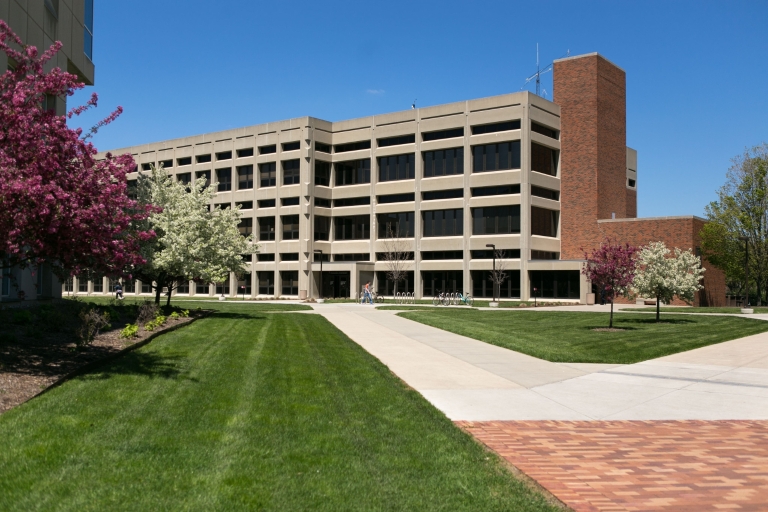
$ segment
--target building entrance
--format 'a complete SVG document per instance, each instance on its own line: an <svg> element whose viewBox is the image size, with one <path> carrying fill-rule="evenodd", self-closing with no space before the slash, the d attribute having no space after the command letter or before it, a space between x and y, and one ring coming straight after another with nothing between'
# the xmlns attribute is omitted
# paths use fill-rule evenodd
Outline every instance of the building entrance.
<svg viewBox="0 0 768 512"><path fill-rule="evenodd" d="M325 298L350 298L350 271L325 271L323 274L323 286L322 291Z"/></svg>

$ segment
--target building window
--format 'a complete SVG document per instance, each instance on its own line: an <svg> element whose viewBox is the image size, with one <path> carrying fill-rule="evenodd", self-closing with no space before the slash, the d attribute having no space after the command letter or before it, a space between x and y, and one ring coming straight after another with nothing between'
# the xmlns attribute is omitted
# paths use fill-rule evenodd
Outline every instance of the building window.
<svg viewBox="0 0 768 512"><path fill-rule="evenodd" d="M150 163L142 163L141 165L142 171L150 171L152 168L152 164Z"/></svg>
<svg viewBox="0 0 768 512"><path fill-rule="evenodd" d="M491 271L487 270L475 270L470 273L472 281L472 297L494 297L493 288L493 283L490 279L491 275ZM515 269L506 271L507 276L503 283L499 286L495 296L501 298L520 298L521 285L520 284L520 271Z"/></svg>
<svg viewBox="0 0 768 512"><path fill-rule="evenodd" d="M124 293L135 293L136 289L136 281L132 279L124 279L123 282Z"/></svg>
<svg viewBox="0 0 768 512"><path fill-rule="evenodd" d="M93 292L96 293L103 293L103 279L100 277L95 277L93 280Z"/></svg>
<svg viewBox="0 0 768 512"><path fill-rule="evenodd" d="M178 158L177 161L177 166L182 166L191 165L192 161L191 162L191 157L185 157L183 158Z"/></svg>
<svg viewBox="0 0 768 512"><path fill-rule="evenodd" d="M403 202L410 202L415 201L415 193L403 193L399 194L382 195L377 197L377 201L379 204L383 204Z"/></svg>
<svg viewBox="0 0 768 512"><path fill-rule="evenodd" d="M217 152L216 155L216 159L219 160L228 160L232 159L232 151L226 151L222 152Z"/></svg>
<svg viewBox="0 0 768 512"><path fill-rule="evenodd" d="M183 294L188 295L189 293L189 281L182 281L177 284L176 291L177 294Z"/></svg>
<svg viewBox="0 0 768 512"><path fill-rule="evenodd" d="M448 189L446 190L430 191L422 193L422 199L426 201L433 200L449 199L458 198L463 198L464 193L464 189Z"/></svg>
<svg viewBox="0 0 768 512"><path fill-rule="evenodd" d="M241 149L238 149L236 152L238 158L250 157L254 155L254 151L253 148L245 148Z"/></svg>
<svg viewBox="0 0 768 512"><path fill-rule="evenodd" d="M283 172L283 185L300 184L300 162L299 158L294 160L288 160L282 162Z"/></svg>
<svg viewBox="0 0 768 512"><path fill-rule="evenodd" d="M423 212L423 237L458 236L463 235L463 209L452 209L448 210L443 210L427 211Z"/></svg>
<svg viewBox="0 0 768 512"><path fill-rule="evenodd" d="M389 238L405 238L414 237L415 230L414 223L414 212L401 212L399 213L392 213L380 214L377 216L378 230L378 238L382 239Z"/></svg>
<svg viewBox="0 0 768 512"><path fill-rule="evenodd" d="M337 217L334 218L334 240L361 240L370 238L370 215L355 215L357 216Z"/></svg>
<svg viewBox="0 0 768 512"><path fill-rule="evenodd" d="M258 293L261 295L265 295L274 296L274 272L257 272L258 282Z"/></svg>
<svg viewBox="0 0 768 512"><path fill-rule="evenodd" d="M169 160L164 160L159 162L159 165L165 169L167 169L173 167L173 160L171 159L167 159Z"/></svg>
<svg viewBox="0 0 768 512"><path fill-rule="evenodd" d="M331 200L322 198L315 197L315 206L318 207L331 208Z"/></svg>
<svg viewBox="0 0 768 512"><path fill-rule="evenodd" d="M347 253L345 254L337 254L333 256L335 262L364 261L370 261L370 253Z"/></svg>
<svg viewBox="0 0 768 512"><path fill-rule="evenodd" d="M259 231L259 240L264 241L275 240L275 217L258 217Z"/></svg>
<svg viewBox="0 0 768 512"><path fill-rule="evenodd" d="M387 296L393 296L395 293L395 283L391 280L386 271L378 271L376 274L377 281L376 288L377 293ZM398 282L397 285L397 293L414 293L414 271L407 271L405 274L405 279Z"/></svg>
<svg viewBox="0 0 768 512"><path fill-rule="evenodd" d="M514 120L498 123L488 124L472 126L471 129L472 135L476 135L488 133L492 133L504 131L517 130L521 129L521 124L520 120Z"/></svg>
<svg viewBox="0 0 768 512"><path fill-rule="evenodd" d="M531 250L531 260L559 260L559 252L554 252L545 251Z"/></svg>
<svg viewBox="0 0 768 512"><path fill-rule="evenodd" d="M225 295L225 296L230 294L230 285L229 280L227 277L226 281L220 283L216 283L216 295Z"/></svg>
<svg viewBox="0 0 768 512"><path fill-rule="evenodd" d="M378 147L384 147L414 143L415 143L415 134L407 135L386 138L378 139L377 144Z"/></svg>
<svg viewBox="0 0 768 512"><path fill-rule="evenodd" d="M252 262L253 260L253 254L251 253L247 253L249 254L243 254L241 255L244 262Z"/></svg>
<svg viewBox="0 0 768 512"><path fill-rule="evenodd" d="M314 240L322 240L326 241L330 239L331 218L322 216L314 216Z"/></svg>
<svg viewBox="0 0 768 512"><path fill-rule="evenodd" d="M544 126L533 122L531 124L531 131L541 134L554 139L558 139L558 131Z"/></svg>
<svg viewBox="0 0 768 512"><path fill-rule="evenodd" d="M281 217L283 226L282 237L283 240L288 240L299 239L299 215L286 215Z"/></svg>
<svg viewBox="0 0 768 512"><path fill-rule="evenodd" d="M94 0L85 0L84 19L84 54L93 62L93 18Z"/></svg>
<svg viewBox="0 0 768 512"><path fill-rule="evenodd" d="M344 144L336 145L335 144L334 149L335 153L340 153L352 151L370 149L371 147L371 140L366 140L368 141L363 141Z"/></svg>
<svg viewBox="0 0 768 512"><path fill-rule="evenodd" d="M298 295L298 271L281 271L282 291L281 290L282 295Z"/></svg>
<svg viewBox="0 0 768 512"><path fill-rule="evenodd" d="M494 257L494 251L490 250L471 250L471 259L481 259L492 260ZM503 259L520 259L521 255L520 249L505 249L501 250Z"/></svg>
<svg viewBox="0 0 768 512"><path fill-rule="evenodd" d="M272 208L276 206L276 200L274 199L268 199L264 200L259 200L257 203L259 208Z"/></svg>
<svg viewBox="0 0 768 512"><path fill-rule="evenodd" d="M83 277L79 277L77 278L78 286L78 292L81 293L87 293L88 291L88 280Z"/></svg>
<svg viewBox="0 0 768 512"><path fill-rule="evenodd" d="M540 197L557 201L559 201L560 192L558 191L536 186L531 186L531 195L533 196Z"/></svg>
<svg viewBox="0 0 768 512"><path fill-rule="evenodd" d="M217 189L219 192L230 191L232 190L232 177L231 168L226 169L217 169L216 172L218 184L218 188Z"/></svg>
<svg viewBox="0 0 768 512"><path fill-rule="evenodd" d="M330 185L331 171L331 163L319 160L315 160L315 177L314 181L315 185L326 186L326 187Z"/></svg>
<svg viewBox="0 0 768 512"><path fill-rule="evenodd" d="M126 193L129 198L135 200L138 198L138 187L137 180L127 180Z"/></svg>
<svg viewBox="0 0 768 512"><path fill-rule="evenodd" d="M208 283L196 283L195 292L196 295L208 295L210 292L210 288Z"/></svg>
<svg viewBox="0 0 768 512"><path fill-rule="evenodd" d="M259 253L257 256L257 261L260 262L274 262L275 260L275 254L273 253Z"/></svg>
<svg viewBox="0 0 768 512"><path fill-rule="evenodd" d="M249 210L253 209L253 201L244 201L240 202L235 202L236 206L239 206L241 210Z"/></svg>
<svg viewBox="0 0 768 512"><path fill-rule="evenodd" d="M472 147L473 159L473 172L486 172L502 170L516 169L520 168L520 140L494 144L475 146Z"/></svg>
<svg viewBox="0 0 768 512"><path fill-rule="evenodd" d="M628 179L628 186L631 188L635 188L636 186L636 180L630 179Z"/></svg>
<svg viewBox="0 0 768 512"><path fill-rule="evenodd" d="M217 208L222 210L231 208L231 203L229 202L223 202L221 203L216 203L213 205L213 209L210 211L217 209Z"/></svg>
<svg viewBox="0 0 768 512"><path fill-rule="evenodd" d="M464 174L464 147L441 150L423 152L423 161L424 169L423 174L424 178L431 177Z"/></svg>
<svg viewBox="0 0 768 512"><path fill-rule="evenodd" d="M315 150L321 152L327 153L330 154L331 152L331 146L327 144L324 144L319 142L315 142Z"/></svg>
<svg viewBox="0 0 768 512"><path fill-rule="evenodd" d="M378 158L379 174L379 182L402 180L411 179L415 179L415 159L414 154L405 154Z"/></svg>
<svg viewBox="0 0 768 512"><path fill-rule="evenodd" d="M423 141L429 141L460 137L464 137L464 127L453 129L438 131L422 133L422 137Z"/></svg>
<svg viewBox="0 0 768 512"><path fill-rule="evenodd" d="M211 162L211 157L210 153L205 155L197 155L196 157L196 161L198 164Z"/></svg>
<svg viewBox="0 0 768 512"><path fill-rule="evenodd" d="M321 261L326 262L330 262L330 255L328 254L322 253L314 253L313 256L313 262L319 262Z"/></svg>
<svg viewBox="0 0 768 512"><path fill-rule="evenodd" d="M512 185L507 185L471 188L472 196L474 197L491 196L500 195L519 194L521 189L519 184Z"/></svg>
<svg viewBox="0 0 768 512"><path fill-rule="evenodd" d="M237 167L238 181L238 190L253 189L253 165L246 165Z"/></svg>
<svg viewBox="0 0 768 512"><path fill-rule="evenodd" d="M455 251L421 251L421 260L463 260L463 251L459 250Z"/></svg>
<svg viewBox="0 0 768 512"><path fill-rule="evenodd" d="M251 283L251 273L245 273L238 279L237 286L237 290L238 294L243 295L251 295L252 290Z"/></svg>
<svg viewBox="0 0 768 512"><path fill-rule="evenodd" d="M576 270L568 270L564 271L530 271L530 297L576 299L580 298L580 271ZM534 293L534 287L538 289Z"/></svg>
<svg viewBox="0 0 768 512"><path fill-rule="evenodd" d="M258 148L259 150L259 154L261 155L268 154L272 154L276 153L276 145L265 145L267 146L262 146Z"/></svg>
<svg viewBox="0 0 768 512"><path fill-rule="evenodd" d="M504 206L500 206L476 208L472 209L473 225L473 235L508 234L515 234L520 233L520 205L508 205Z"/></svg>
<svg viewBox="0 0 768 512"><path fill-rule="evenodd" d="M253 229L253 218L241 218L238 225L238 229L240 233L243 237L246 237L252 233Z"/></svg>
<svg viewBox="0 0 768 512"><path fill-rule="evenodd" d="M549 175L556 176L557 174L557 151L538 144L532 143L531 146L531 170L537 172Z"/></svg>
<svg viewBox="0 0 768 512"><path fill-rule="evenodd" d="M424 297L432 297L440 293L448 293L463 292L463 272L460 270L452 271L422 271L422 277L423 293Z"/></svg>
<svg viewBox="0 0 768 512"><path fill-rule="evenodd" d="M5 296L9 295L10 289L10 269L3 269L3 273L2 290L1 294ZM64 283L64 292L70 293L74 291L74 285L73 278L69 276Z"/></svg>
<svg viewBox="0 0 768 512"><path fill-rule="evenodd" d="M141 289L141 293L144 294L148 294L152 293L152 283L146 282L142 282Z"/></svg>
<svg viewBox="0 0 768 512"><path fill-rule="evenodd" d="M533 206L531 209L531 231L532 235L536 235L548 237L557 237L558 219L559 211L550 210Z"/></svg>
<svg viewBox="0 0 768 512"><path fill-rule="evenodd" d="M334 163L335 175L335 185L340 186L370 183L370 158L343 162Z"/></svg>
<svg viewBox="0 0 768 512"><path fill-rule="evenodd" d="M208 187L210 183L211 171L197 171L195 177L196 181L200 181L202 180L204 184L204 188Z"/></svg>
<svg viewBox="0 0 768 512"><path fill-rule="evenodd" d="M363 197L359 197L338 199L334 199L333 202L334 207L360 206L363 205L370 205L371 196L365 196Z"/></svg>
<svg viewBox="0 0 768 512"><path fill-rule="evenodd" d="M280 253L280 257L281 261L299 261L299 253Z"/></svg>
<svg viewBox="0 0 768 512"><path fill-rule="evenodd" d="M269 163L259 164L260 186L262 188L267 187L271 187L276 186L276 162L270 162Z"/></svg>
<svg viewBox="0 0 768 512"><path fill-rule="evenodd" d="M176 176L178 182L186 186L190 185L192 178L191 173L181 173Z"/></svg>
<svg viewBox="0 0 768 512"><path fill-rule="evenodd" d="M299 141L295 141L293 142L283 143L282 146L282 151L285 152L297 150L301 149L300 148L300 143Z"/></svg>
<svg viewBox="0 0 768 512"><path fill-rule="evenodd" d="M284 206L296 206L300 204L300 198L298 197L290 197L286 198L281 198L281 205Z"/></svg>

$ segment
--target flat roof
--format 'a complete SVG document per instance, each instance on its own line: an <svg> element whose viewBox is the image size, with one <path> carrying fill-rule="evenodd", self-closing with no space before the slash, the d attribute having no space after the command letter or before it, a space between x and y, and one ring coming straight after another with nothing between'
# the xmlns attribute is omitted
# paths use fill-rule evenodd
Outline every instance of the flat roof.
<svg viewBox="0 0 768 512"><path fill-rule="evenodd" d="M589 57L594 56L598 56L610 63L614 66L626 73L624 69L602 55L597 52L590 53L584 54L557 59L552 62L558 62Z"/></svg>

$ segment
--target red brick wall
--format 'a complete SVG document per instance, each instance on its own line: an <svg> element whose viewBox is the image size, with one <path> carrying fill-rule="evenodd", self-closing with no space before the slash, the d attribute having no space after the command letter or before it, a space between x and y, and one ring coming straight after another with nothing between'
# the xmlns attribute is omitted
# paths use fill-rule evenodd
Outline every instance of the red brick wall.
<svg viewBox="0 0 768 512"><path fill-rule="evenodd" d="M583 257L582 248L587 248L591 241L599 238L599 231L595 221L611 217L614 212L618 219L628 216L626 188L626 107L625 73L599 55L557 61L554 66L554 102L561 106L561 259L579 259Z"/></svg>
<svg viewBox="0 0 768 512"><path fill-rule="evenodd" d="M637 191L632 189L627 189L626 194L626 202L627 206L626 217L629 218L637 218Z"/></svg>
<svg viewBox="0 0 768 512"><path fill-rule="evenodd" d="M702 220L692 217L683 217L679 218L653 218L630 221L606 221L598 223L601 237L592 243L590 247L595 248L607 237L620 242L640 246L653 242L662 241L670 248L691 249L695 251L700 245L699 233L704 224ZM725 294L726 290L724 273L711 265L705 260L702 265L706 268L703 283L704 287L695 298L694 305L699 306L723 306L725 301ZM684 304L683 301L676 300L675 304Z"/></svg>

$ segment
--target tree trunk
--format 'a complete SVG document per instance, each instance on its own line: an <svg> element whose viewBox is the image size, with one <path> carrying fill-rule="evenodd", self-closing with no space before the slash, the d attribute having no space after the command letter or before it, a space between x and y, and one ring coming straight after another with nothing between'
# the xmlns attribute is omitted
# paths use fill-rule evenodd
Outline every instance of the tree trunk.
<svg viewBox="0 0 768 512"><path fill-rule="evenodd" d="M656 297L656 322L659 322L660 320L660 299L658 295Z"/></svg>
<svg viewBox="0 0 768 512"><path fill-rule="evenodd" d="M609 328L611 328L614 326L612 325L613 319L613 311L614 303L614 299L612 296L611 301L610 319L609 322Z"/></svg>
<svg viewBox="0 0 768 512"><path fill-rule="evenodd" d="M159 306L160 304L160 299L162 291L162 283L160 282L156 282L155 299L155 304Z"/></svg>
<svg viewBox="0 0 768 512"><path fill-rule="evenodd" d="M166 307L170 307L170 306L172 291L174 287L175 281L169 283L168 288L167 298Z"/></svg>

